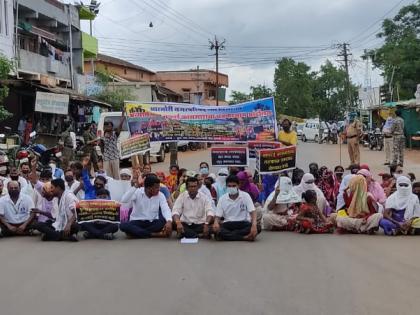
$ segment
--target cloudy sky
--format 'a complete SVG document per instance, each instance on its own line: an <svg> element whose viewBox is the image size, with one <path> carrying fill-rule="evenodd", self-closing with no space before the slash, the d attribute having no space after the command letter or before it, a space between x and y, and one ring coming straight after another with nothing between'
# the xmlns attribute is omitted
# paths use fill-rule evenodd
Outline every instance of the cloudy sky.
<svg viewBox="0 0 420 315"><path fill-rule="evenodd" d="M209 39L214 39L215 34L225 45L220 57L220 71L228 74L230 79L229 91L234 90L248 91L251 85L264 84L272 87L275 60L284 56L290 56L307 63L315 70L328 58L336 64L338 50L336 44L345 42L349 43L352 54L350 70L353 81L363 85L368 77L374 87L382 83L378 71L367 71L366 63L359 57L363 49L377 47L382 42L374 36L380 28L383 18L394 16L402 6L410 4L413 0L267 0L127 0L102 0L99 15L93 24L93 33L98 38L101 52L130 61L153 70L170 70L189 69L197 67L215 69L214 52L209 49ZM88 31L90 26L83 22L83 30Z"/></svg>

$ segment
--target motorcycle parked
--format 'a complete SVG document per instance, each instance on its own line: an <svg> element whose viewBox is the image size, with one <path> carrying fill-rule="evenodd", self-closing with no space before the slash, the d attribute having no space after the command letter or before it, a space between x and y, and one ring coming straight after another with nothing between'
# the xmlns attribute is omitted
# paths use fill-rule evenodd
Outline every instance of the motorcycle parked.
<svg viewBox="0 0 420 315"><path fill-rule="evenodd" d="M369 146L370 150L376 150L380 151L383 149L384 145L384 138L382 133L380 129L378 128L377 127L374 131L372 130L369 134Z"/></svg>

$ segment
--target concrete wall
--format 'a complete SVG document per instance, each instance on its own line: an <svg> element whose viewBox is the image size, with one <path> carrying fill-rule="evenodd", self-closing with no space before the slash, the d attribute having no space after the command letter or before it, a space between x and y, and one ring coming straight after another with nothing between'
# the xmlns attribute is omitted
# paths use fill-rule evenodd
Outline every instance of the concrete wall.
<svg viewBox="0 0 420 315"><path fill-rule="evenodd" d="M158 101L154 88L154 84L149 84L141 82L117 82L115 83L109 83L107 89L109 90L113 90L121 88L129 89L134 98L133 97L132 101L147 102L151 102Z"/></svg>
<svg viewBox="0 0 420 315"><path fill-rule="evenodd" d="M29 51L20 49L18 58L19 62L18 61L19 66L18 67L19 71L24 72L31 74L43 74L60 79L66 80L70 80L70 65L67 65L60 62ZM55 72L49 71L47 70L51 69L55 70Z"/></svg>
<svg viewBox="0 0 420 315"><path fill-rule="evenodd" d="M69 19L68 6L56 0L19 0L19 5L21 5L31 9L38 13L48 17L57 21L65 25L69 25ZM71 17L72 25L80 29L80 20L79 20L77 8L70 6L71 13Z"/></svg>
<svg viewBox="0 0 420 315"><path fill-rule="evenodd" d="M130 68L118 65L106 63L102 61L95 61L95 71L100 71L116 75L126 80L136 82L149 82L153 81L154 74L148 72ZM92 73L90 61L85 61L84 68L84 73Z"/></svg>
<svg viewBox="0 0 420 315"><path fill-rule="evenodd" d="M0 53L4 55L9 59L14 58L14 25L13 4L13 0L0 0Z"/></svg>

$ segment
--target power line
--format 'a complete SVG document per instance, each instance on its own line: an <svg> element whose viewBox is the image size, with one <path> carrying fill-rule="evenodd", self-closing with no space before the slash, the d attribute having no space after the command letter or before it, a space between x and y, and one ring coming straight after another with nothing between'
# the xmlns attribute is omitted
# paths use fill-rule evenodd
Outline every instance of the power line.
<svg viewBox="0 0 420 315"><path fill-rule="evenodd" d="M370 25L358 34L348 41L349 42L351 43L356 39L368 31L380 22L381 22L392 12L398 7L406 0L399 0L393 7L384 14L381 18Z"/></svg>

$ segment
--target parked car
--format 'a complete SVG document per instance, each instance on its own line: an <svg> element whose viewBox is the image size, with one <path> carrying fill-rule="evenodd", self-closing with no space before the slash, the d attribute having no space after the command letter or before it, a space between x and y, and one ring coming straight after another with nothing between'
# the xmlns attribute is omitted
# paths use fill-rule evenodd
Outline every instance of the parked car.
<svg viewBox="0 0 420 315"><path fill-rule="evenodd" d="M319 134L320 132L320 124L319 120L307 120L303 128L302 133L302 141L306 142L307 141L313 141L318 142L320 138Z"/></svg>
<svg viewBox="0 0 420 315"><path fill-rule="evenodd" d="M154 141L150 143L151 148L149 152L144 155L144 163L150 163L150 158L152 157L156 158L157 162L163 162L165 159L165 143L158 141ZM101 113L100 120L99 118L97 133L98 137L103 137L104 121L111 121L115 127L119 125L122 113L120 112L106 112ZM118 139L118 146L123 141L129 139L130 135L127 119L123 125L120 135Z"/></svg>
<svg viewBox="0 0 420 315"><path fill-rule="evenodd" d="M305 125L305 123L298 123L296 127L296 129L297 135L299 139L302 139L303 131L303 129Z"/></svg>

